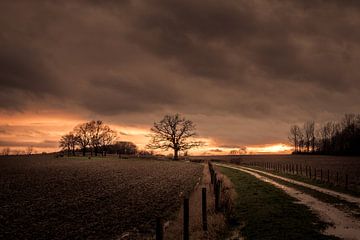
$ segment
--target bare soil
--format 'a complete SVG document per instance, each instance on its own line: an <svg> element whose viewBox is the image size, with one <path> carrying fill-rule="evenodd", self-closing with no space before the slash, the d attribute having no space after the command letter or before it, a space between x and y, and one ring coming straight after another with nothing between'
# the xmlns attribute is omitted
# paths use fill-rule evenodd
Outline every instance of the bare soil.
<svg viewBox="0 0 360 240"><path fill-rule="evenodd" d="M72 158L60 158L56 159L52 156L24 156L0 159L0 239L104 239L127 238L134 239L154 236L155 224L156 217L171 218L178 210L182 202L180 195L192 191L196 182L202 174L202 166L198 164L181 162L131 159L120 160L115 158L98 159Z"/></svg>

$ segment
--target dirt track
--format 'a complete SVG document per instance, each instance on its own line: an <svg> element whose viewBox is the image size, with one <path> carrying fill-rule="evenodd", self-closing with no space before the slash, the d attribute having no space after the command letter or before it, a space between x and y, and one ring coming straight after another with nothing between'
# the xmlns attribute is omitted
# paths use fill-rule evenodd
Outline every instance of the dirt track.
<svg viewBox="0 0 360 240"><path fill-rule="evenodd" d="M252 175L262 181L267 182L284 191L289 195L297 199L301 203L309 207L321 217L324 221L332 223L332 226L325 230L325 234L334 235L341 238L346 239L360 239L360 224L357 220L345 213L331 205L323 202L309 195L297 190L278 183L266 177L257 173L261 173L269 175L270 177L269 173L244 167L238 167L231 166L224 164L218 164L216 165L238 170ZM271 174L271 176L278 177L283 180L291 182L293 180L281 177ZM339 193L338 192L339 196L344 194ZM320 188L321 191L325 189ZM348 195L344 196L347 197Z"/></svg>
<svg viewBox="0 0 360 240"><path fill-rule="evenodd" d="M359 197L355 197L347 194L338 192L324 188L316 186L302 182L287 178L283 177L273 174L263 171L255 169L245 167L241 167L243 168L252 171L258 172L266 175L269 176L283 180L293 184L296 184L302 186L321 192L347 201L350 202L358 204L360 207L360 199Z"/></svg>

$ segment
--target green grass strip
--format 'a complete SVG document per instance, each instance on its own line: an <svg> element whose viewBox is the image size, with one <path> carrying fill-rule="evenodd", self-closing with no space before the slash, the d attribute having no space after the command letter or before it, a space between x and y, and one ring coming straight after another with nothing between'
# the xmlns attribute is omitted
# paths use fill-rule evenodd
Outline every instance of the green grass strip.
<svg viewBox="0 0 360 240"><path fill-rule="evenodd" d="M246 239L257 240L284 239L293 240L330 239L339 239L333 236L327 236L320 233L329 225L320 220L307 206L297 203L295 199L291 197L281 190L268 183L263 182L252 175L237 170L220 167L221 172L227 176L233 183L238 196L235 205L235 212L231 222L234 228L241 227L241 233Z"/></svg>

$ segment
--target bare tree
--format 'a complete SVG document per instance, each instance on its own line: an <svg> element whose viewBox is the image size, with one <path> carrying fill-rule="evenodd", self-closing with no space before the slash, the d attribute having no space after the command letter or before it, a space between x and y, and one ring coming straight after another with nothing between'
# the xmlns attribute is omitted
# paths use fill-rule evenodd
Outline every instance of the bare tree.
<svg viewBox="0 0 360 240"><path fill-rule="evenodd" d="M289 138L290 143L292 143L294 147L294 152L296 153L301 151L300 146L300 141L302 137L302 133L300 127L298 125L294 125L292 126L291 126L289 135L288 140Z"/></svg>
<svg viewBox="0 0 360 240"><path fill-rule="evenodd" d="M67 151L69 157L71 152L74 157L75 155L75 150L78 140L74 133L71 132L61 137L59 144L59 145L62 149Z"/></svg>
<svg viewBox="0 0 360 240"><path fill-rule="evenodd" d="M96 157L101 144L101 140L103 131L105 126L103 122L100 120L96 120L98 121L91 121L87 124L89 124L90 144L89 142L91 149L91 155L92 155L94 151L95 155Z"/></svg>
<svg viewBox="0 0 360 240"><path fill-rule="evenodd" d="M314 121L306 121L304 125L304 139L306 147L306 152L310 152L310 150L311 148L313 152L315 149L315 125Z"/></svg>
<svg viewBox="0 0 360 240"><path fill-rule="evenodd" d="M120 154L125 154L132 155L136 154L138 150L137 151L137 147L133 142L125 141L120 141L116 143L115 146L117 153L120 157L122 155Z"/></svg>
<svg viewBox="0 0 360 240"><path fill-rule="evenodd" d="M106 156L107 152L107 149L109 145L113 144L116 139L117 139L117 135L116 131L112 130L109 126L105 125L102 129L100 137L100 144L103 151L102 154Z"/></svg>
<svg viewBox="0 0 360 240"><path fill-rule="evenodd" d="M196 141L192 138L196 137L195 126L192 121L186 119L177 114L174 115L167 115L159 122L155 122L153 127L151 129L151 135L150 133L151 140L147 147L153 149L158 149L167 150L172 149L174 152L173 160L177 160L179 156L179 152L189 150L189 149L203 145L202 141Z"/></svg>
<svg viewBox="0 0 360 240"><path fill-rule="evenodd" d="M332 135L332 127L333 123L331 122L327 122L322 126L320 127L319 131L320 145L320 149L318 149L322 152L327 152L329 151Z"/></svg>
<svg viewBox="0 0 360 240"><path fill-rule="evenodd" d="M231 150L230 153L230 155L236 155L240 154L238 150Z"/></svg>
<svg viewBox="0 0 360 240"><path fill-rule="evenodd" d="M33 153L33 146L28 146L25 151L25 154L30 155Z"/></svg>
<svg viewBox="0 0 360 240"><path fill-rule="evenodd" d="M89 146L91 139L91 133L90 135L91 129L91 124L89 123L83 123L78 125L74 128L74 132L77 140L77 143L80 147L82 151L83 156L85 156L87 147Z"/></svg>
<svg viewBox="0 0 360 240"><path fill-rule="evenodd" d="M316 130L315 127L315 123L312 121L305 122L303 129L304 138L298 141L299 147L298 145L299 152L302 152L305 146L306 152L318 153L322 154L351 155L360 155L360 114L346 114L341 120L340 122L332 121L327 122L322 125ZM291 127L290 132L289 140L296 145L296 140L294 136L296 132L294 127Z"/></svg>
<svg viewBox="0 0 360 240"><path fill-rule="evenodd" d="M70 156L70 150L71 150L69 141L68 136L69 135L63 135L60 140L59 142L59 146L63 151L67 151L68 156Z"/></svg>
<svg viewBox="0 0 360 240"><path fill-rule="evenodd" d="M244 147L240 147L239 149L233 150L230 151L230 155L238 155L245 154L247 153L247 149L244 145Z"/></svg>
<svg viewBox="0 0 360 240"><path fill-rule="evenodd" d="M91 150L91 156L94 152L96 156L100 148L105 149L108 145L113 144L116 137L116 132L111 129L100 120L94 121L94 120L89 122L83 123L76 126L73 131L63 136L60 140L59 145L64 149L68 151L68 155L70 155L70 151L72 151L72 154L75 155L75 150L77 144L80 148L84 157L88 148Z"/></svg>
<svg viewBox="0 0 360 240"><path fill-rule="evenodd" d="M6 156L10 155L11 151L10 147L6 147L2 149L2 155Z"/></svg>

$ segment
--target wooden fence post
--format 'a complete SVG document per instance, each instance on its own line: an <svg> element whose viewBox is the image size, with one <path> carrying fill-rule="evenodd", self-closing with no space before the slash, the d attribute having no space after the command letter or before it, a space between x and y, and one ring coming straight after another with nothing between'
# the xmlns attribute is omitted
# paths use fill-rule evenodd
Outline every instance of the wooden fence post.
<svg viewBox="0 0 360 240"><path fill-rule="evenodd" d="M345 179L345 189L348 189L348 175L346 172Z"/></svg>
<svg viewBox="0 0 360 240"><path fill-rule="evenodd" d="M315 167L314 170L314 178L316 181L317 176L316 178L317 171Z"/></svg>
<svg viewBox="0 0 360 240"><path fill-rule="evenodd" d="M206 188L202 188L202 214L203 226L203 230L206 231L208 230L207 225L207 209Z"/></svg>
<svg viewBox="0 0 360 240"><path fill-rule="evenodd" d="M163 240L163 227L162 222L160 217L157 217L156 222L156 240Z"/></svg>
<svg viewBox="0 0 360 240"><path fill-rule="evenodd" d="M216 192L217 182L218 182L217 177L217 175L215 171L214 174L214 185L213 183L214 190L214 194Z"/></svg>
<svg viewBox="0 0 360 240"><path fill-rule="evenodd" d="M189 200L186 196L184 199L184 203L183 210L184 210L183 215L183 240L189 240Z"/></svg>
<svg viewBox="0 0 360 240"><path fill-rule="evenodd" d="M321 174L320 179L322 183L323 180L323 172L321 167L320 176Z"/></svg>
<svg viewBox="0 0 360 240"><path fill-rule="evenodd" d="M208 169L210 170L211 184L215 183L214 182L214 174L212 169Z"/></svg>
<svg viewBox="0 0 360 240"><path fill-rule="evenodd" d="M337 171L336 176L336 183L338 186L339 182L339 175Z"/></svg>
<svg viewBox="0 0 360 240"><path fill-rule="evenodd" d="M221 185L221 181L219 181L221 180L217 181L215 193L215 209L217 212L220 211L220 201Z"/></svg>
<svg viewBox="0 0 360 240"><path fill-rule="evenodd" d="M309 165L308 169L309 167L308 171L309 169L309 178L312 179L311 172L311 167Z"/></svg>
<svg viewBox="0 0 360 240"><path fill-rule="evenodd" d="M330 183L330 172L328 168L327 173L327 182Z"/></svg>

